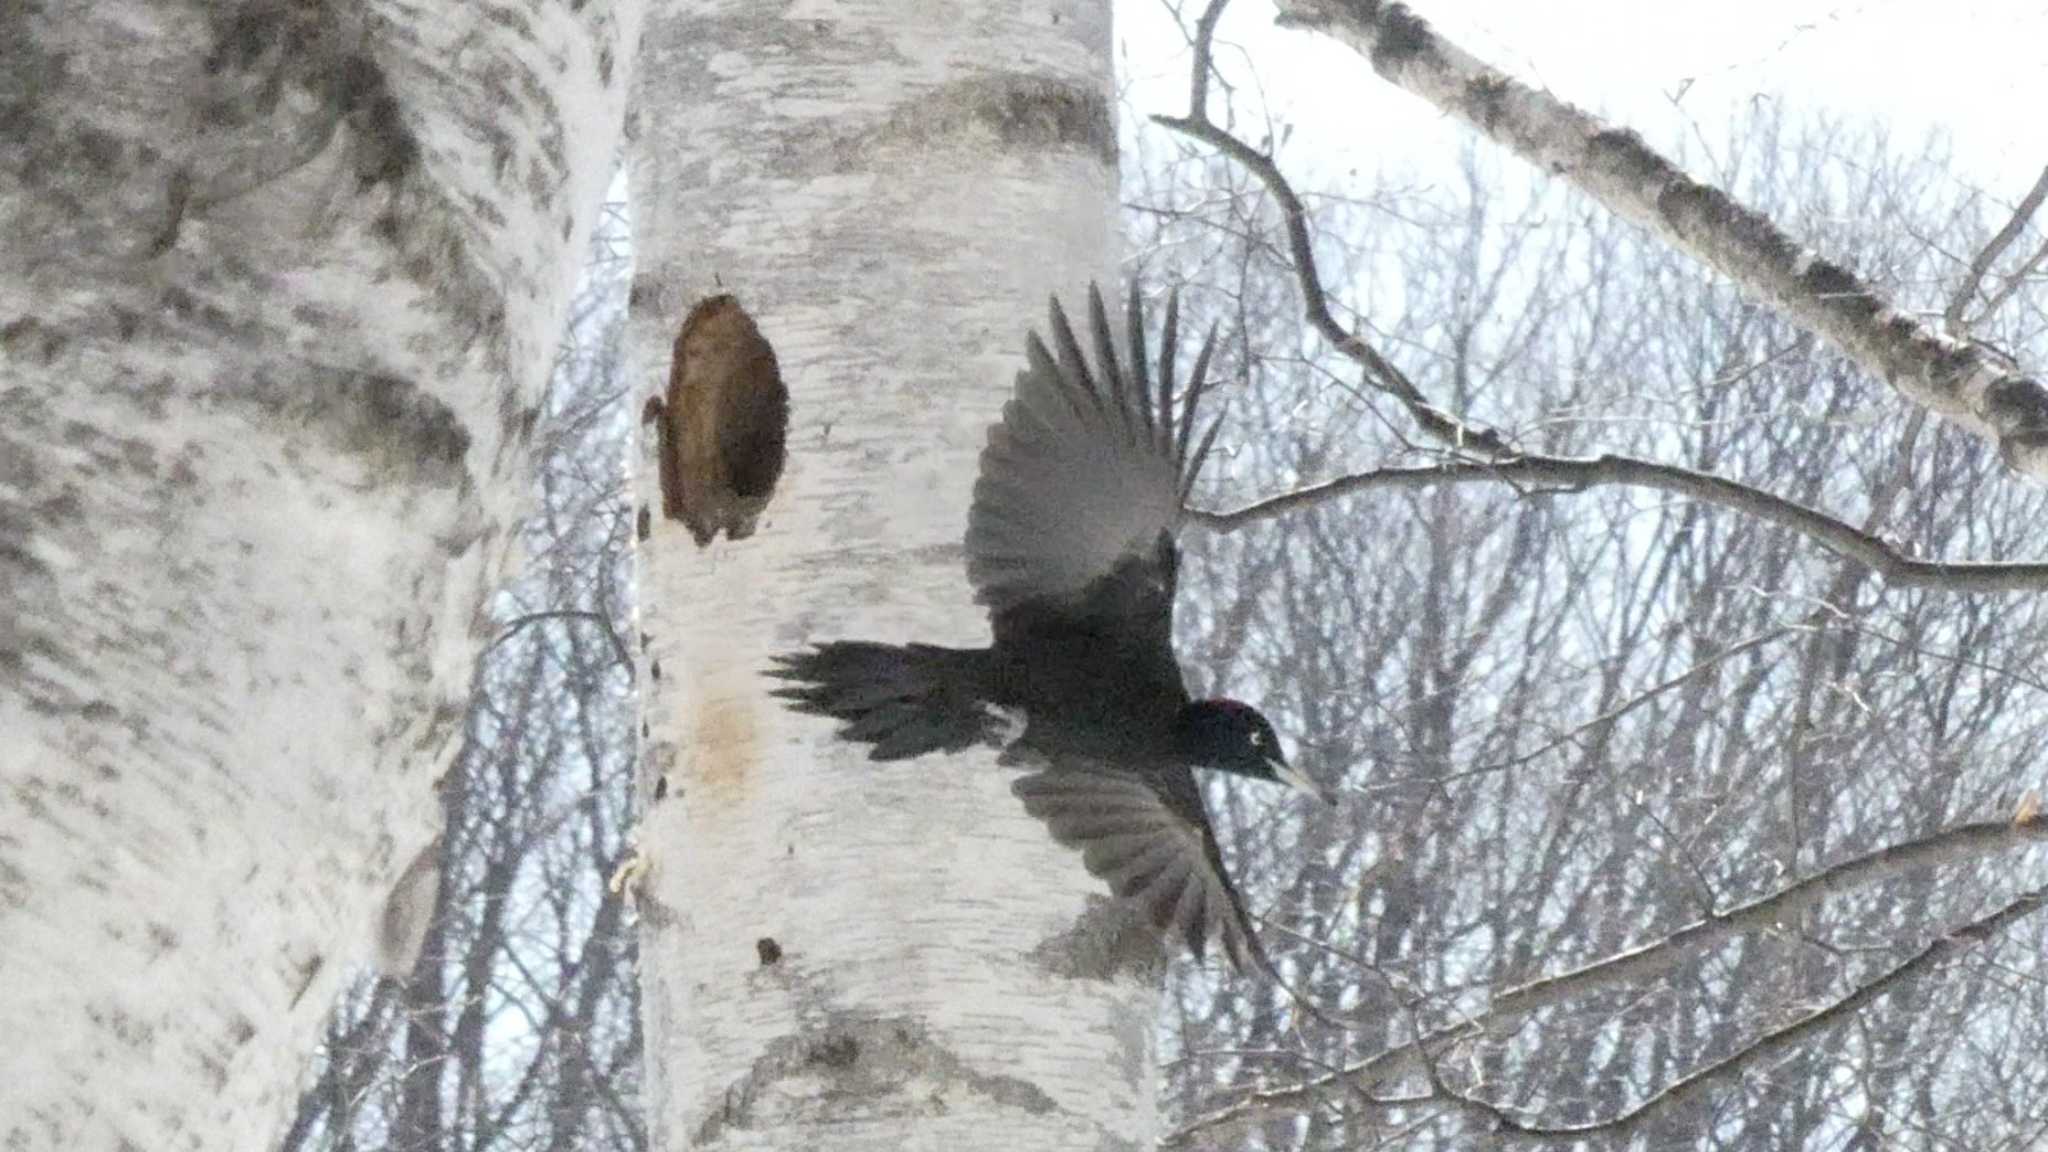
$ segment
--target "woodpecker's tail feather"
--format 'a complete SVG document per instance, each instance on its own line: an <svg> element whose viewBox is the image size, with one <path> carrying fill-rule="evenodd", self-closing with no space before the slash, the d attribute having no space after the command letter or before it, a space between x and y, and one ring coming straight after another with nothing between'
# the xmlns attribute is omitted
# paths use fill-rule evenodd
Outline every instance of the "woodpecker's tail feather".
<svg viewBox="0 0 2048 1152"><path fill-rule="evenodd" d="M977 743L1000 744L1006 727L1002 717L987 704L984 687L989 653L920 644L894 645L863 641L835 641L775 657L770 675L793 683L774 692L797 710L842 720L841 738L872 745L870 757L879 761L909 758L940 750L958 751Z"/></svg>

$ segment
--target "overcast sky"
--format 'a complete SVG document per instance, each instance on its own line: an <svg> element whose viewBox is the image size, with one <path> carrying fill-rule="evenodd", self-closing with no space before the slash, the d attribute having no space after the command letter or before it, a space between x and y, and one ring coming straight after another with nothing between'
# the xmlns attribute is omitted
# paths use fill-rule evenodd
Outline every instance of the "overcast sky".
<svg viewBox="0 0 2048 1152"><path fill-rule="evenodd" d="M2048 163L2048 4L2040 0L1949 0L1936 6L1899 0L1721 0L1712 4L1642 0L1412 0L1411 7L1480 58L1663 144L1687 116L1708 130L1725 125L1730 105L1763 92L1783 98L1788 114L1809 110L1881 117L1903 143L1938 125L1952 135L1957 178L2012 202ZM1458 134L1434 110L1377 79L1358 56L1326 39L1274 29L1271 3L1237 0L1226 15L1222 38L1244 46L1274 107L1296 127L1287 155L1324 172L1386 164L1423 171L1451 155ZM1119 35L1128 82L1141 109L1183 111L1186 98L1186 55L1162 0L1118 0Z"/></svg>

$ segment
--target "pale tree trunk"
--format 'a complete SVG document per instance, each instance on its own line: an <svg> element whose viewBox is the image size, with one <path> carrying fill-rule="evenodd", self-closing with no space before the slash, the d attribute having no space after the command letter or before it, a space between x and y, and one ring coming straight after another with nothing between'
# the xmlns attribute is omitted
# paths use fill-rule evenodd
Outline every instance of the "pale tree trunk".
<svg viewBox="0 0 2048 1152"><path fill-rule="evenodd" d="M678 324L703 295L733 292L773 345L792 396L787 471L754 536L698 548L682 523L664 520L650 443L639 458L652 535L641 544L647 741L639 887L652 1146L870 1149L1133 1148L1151 1145L1156 977L1105 976L1088 901L1099 889L1007 792L1009 775L986 750L879 765L767 695L770 653L833 637L985 644L985 625L965 586L961 540L979 450L1053 290L1076 300L1088 281L1113 277L1117 203L1106 3L774 6L732 1L664 5L648 20L630 125L636 262L631 351L645 395L663 391Z"/></svg>
<svg viewBox="0 0 2048 1152"><path fill-rule="evenodd" d="M0 7L0 761L0 1148L259 1149L274 1141L339 976L369 956L380 897L432 832L432 781L457 735L486 594L496 585L526 482L523 445L613 151L637 9L631 2L554 3L488 14L462 6L101 2Z"/></svg>

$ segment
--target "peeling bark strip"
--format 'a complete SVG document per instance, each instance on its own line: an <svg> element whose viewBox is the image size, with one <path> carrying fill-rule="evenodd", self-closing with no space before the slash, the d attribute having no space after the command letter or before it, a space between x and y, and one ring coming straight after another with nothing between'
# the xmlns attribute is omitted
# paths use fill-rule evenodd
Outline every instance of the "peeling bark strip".
<svg viewBox="0 0 2048 1152"><path fill-rule="evenodd" d="M1745 208L1720 190L1690 179L1631 131L1613 128L1574 107L1517 82L1444 39L1404 4L1367 0L1279 0L1280 24L1330 35L1366 56L1379 75L1472 124L1494 140L1555 175L1564 176L1619 216L1653 231L1829 342L1913 401L1993 442L2011 468L2048 479L2048 388L1971 345L1949 338L1885 304L1856 274L1800 246L1763 215Z"/></svg>
<svg viewBox="0 0 2048 1152"><path fill-rule="evenodd" d="M685 522L698 546L707 546L721 529L734 541L751 536L780 476L785 460L788 397L772 347L733 296L719 295L702 300L689 313L676 340L666 398L649 400L644 419L657 423L664 518Z"/></svg>
<svg viewBox="0 0 2048 1152"><path fill-rule="evenodd" d="M444 837L437 835L418 851L394 884L379 915L374 940L378 971L402 983L407 983L421 953L432 919L441 874L440 863Z"/></svg>

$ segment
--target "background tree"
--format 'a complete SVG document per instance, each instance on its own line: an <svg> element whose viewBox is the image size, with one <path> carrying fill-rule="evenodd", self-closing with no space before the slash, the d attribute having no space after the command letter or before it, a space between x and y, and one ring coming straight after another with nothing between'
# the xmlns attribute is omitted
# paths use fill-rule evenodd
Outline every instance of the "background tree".
<svg viewBox="0 0 2048 1152"><path fill-rule="evenodd" d="M307 1148L518 1149L643 1149L636 949L626 899L608 883L627 856L636 711L629 650L632 506L619 458L631 425L620 349L629 263L627 221L615 203L593 233L590 264L536 429L537 513L523 524L524 570L493 603L495 634L482 655L462 750L443 784L445 871L421 960L404 984L365 972L336 1008L317 1073L283 1142L286 1152Z"/></svg>
<svg viewBox="0 0 2048 1152"><path fill-rule="evenodd" d="M454 752L489 593L500 584L543 381L617 138L637 4L551 3L509 15L448 7L100 2L0 9L0 660L0 1035L0 1143L12 1148L262 1148L282 1129L304 1053L350 962L366 954L383 894L433 832L433 785Z"/></svg>
<svg viewBox="0 0 2048 1152"><path fill-rule="evenodd" d="M1055 290L1070 299L1114 269L1116 176L1108 6L890 5L802 10L736 1L661 5L650 19L632 122L635 268L630 345L646 395L657 391L683 316L714 291L734 292L772 346L791 395L787 470L754 536L704 545L663 516L645 452L640 500L650 511L639 605L647 659L638 895L651 1143L835 1148L1140 1147L1152 1139L1153 983L1116 973L1100 960L1095 917L1076 922L1097 887L1011 796L991 750L881 765L769 696L769 656L827 636L985 643L986 624L967 594L960 548L976 459L1017 370L1022 333Z"/></svg>

